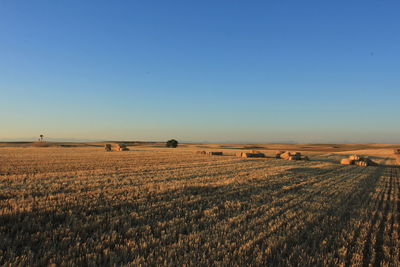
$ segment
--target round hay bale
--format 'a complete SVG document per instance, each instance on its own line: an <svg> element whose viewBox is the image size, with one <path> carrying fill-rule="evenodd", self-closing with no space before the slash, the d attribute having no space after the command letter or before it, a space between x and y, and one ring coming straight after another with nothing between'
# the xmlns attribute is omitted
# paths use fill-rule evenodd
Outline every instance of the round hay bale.
<svg viewBox="0 0 400 267"><path fill-rule="evenodd" d="M237 156L238 157L242 157L243 152L238 152L234 154Z"/></svg>

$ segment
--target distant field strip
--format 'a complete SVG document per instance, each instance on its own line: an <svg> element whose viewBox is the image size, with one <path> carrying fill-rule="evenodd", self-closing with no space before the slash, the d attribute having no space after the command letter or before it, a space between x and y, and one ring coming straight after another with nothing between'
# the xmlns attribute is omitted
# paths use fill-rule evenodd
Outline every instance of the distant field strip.
<svg viewBox="0 0 400 267"><path fill-rule="evenodd" d="M99 148L0 148L0 265L44 266L53 263L59 265L183 265L264 265L273 266L392 265L400 265L400 168L393 166L365 167L338 165L332 156L319 156L317 161L290 161L271 159L244 159L231 156L217 156L197 155L192 151L173 149L148 150L144 149L109 153Z"/></svg>

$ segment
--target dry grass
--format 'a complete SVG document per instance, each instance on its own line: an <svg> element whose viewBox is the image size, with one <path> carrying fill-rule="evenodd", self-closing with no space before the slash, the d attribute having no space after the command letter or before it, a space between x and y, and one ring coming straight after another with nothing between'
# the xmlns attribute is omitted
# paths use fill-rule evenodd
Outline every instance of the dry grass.
<svg viewBox="0 0 400 267"><path fill-rule="evenodd" d="M338 161L344 156L322 153L313 155L310 161L286 161L273 158L201 157L193 154L199 147L172 150L159 148L136 147L125 153L105 153L103 146L90 148L0 148L0 265L41 266L52 264L69 266L78 265L202 265L268 265L273 266L392 265L400 265L400 229L399 225L400 169L388 166L370 167L343 166Z"/></svg>

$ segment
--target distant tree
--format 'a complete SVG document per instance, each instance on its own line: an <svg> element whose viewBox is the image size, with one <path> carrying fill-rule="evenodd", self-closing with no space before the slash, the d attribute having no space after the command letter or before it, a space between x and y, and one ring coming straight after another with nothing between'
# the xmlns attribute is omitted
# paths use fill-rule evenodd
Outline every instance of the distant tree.
<svg viewBox="0 0 400 267"><path fill-rule="evenodd" d="M166 147L175 148L178 146L178 141L174 140L176 139L172 139L166 142Z"/></svg>
<svg viewBox="0 0 400 267"><path fill-rule="evenodd" d="M41 133L39 141L43 141L44 135L42 134Z"/></svg>

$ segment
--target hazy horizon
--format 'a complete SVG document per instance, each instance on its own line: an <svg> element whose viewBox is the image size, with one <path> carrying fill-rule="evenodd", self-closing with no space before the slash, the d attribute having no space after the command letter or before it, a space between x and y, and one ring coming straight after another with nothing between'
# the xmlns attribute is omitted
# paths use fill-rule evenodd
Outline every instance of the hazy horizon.
<svg viewBox="0 0 400 267"><path fill-rule="evenodd" d="M315 141L310 142L306 141L299 141L287 139L275 139L254 141L238 140L216 140L212 141L202 140L184 140L181 139L177 140L181 143L206 144L400 144L399 142L393 142L389 141L381 142L378 141L374 142L357 142L349 140L337 140L332 142L328 140L315 142ZM131 142L164 142L168 139L160 139L156 140L152 139L110 139L105 138L101 139L95 139L65 138L51 138L45 137L43 141L54 142L103 142L107 141L114 142L122 141ZM0 142L34 142L39 139L36 137L29 137L25 138L0 138Z"/></svg>
<svg viewBox="0 0 400 267"><path fill-rule="evenodd" d="M345 1L323 2L319 1L253 2L209 1L195 2L173 1L136 2L80 1L56 2L52 1L18 2L5 0L0 5L0 119L1 124L0 140L30 138L42 134L50 138L90 140L167 140L172 138L193 142L224 143L267 143L284 141L302 143L400 143L399 105L400 93L400 36L397 32L400 25L400 3L395 1Z"/></svg>

